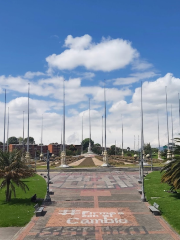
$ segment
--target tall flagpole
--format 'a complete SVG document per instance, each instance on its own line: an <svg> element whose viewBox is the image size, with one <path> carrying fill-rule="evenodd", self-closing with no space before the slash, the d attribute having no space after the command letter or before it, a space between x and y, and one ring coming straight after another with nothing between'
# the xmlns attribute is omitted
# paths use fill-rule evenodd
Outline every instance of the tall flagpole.
<svg viewBox="0 0 180 240"><path fill-rule="evenodd" d="M62 126L61 128L61 149L60 149L62 153Z"/></svg>
<svg viewBox="0 0 180 240"><path fill-rule="evenodd" d="M61 166L59 167L68 167L70 166L66 165L66 156L65 141L65 79L63 82L63 150L61 154Z"/></svg>
<svg viewBox="0 0 180 240"><path fill-rule="evenodd" d="M158 125L158 159L161 159L160 144L160 140L159 127L159 114L157 110Z"/></svg>
<svg viewBox="0 0 180 240"><path fill-rule="evenodd" d="M5 103L4 116L4 134L3 147L3 152L5 152L5 135L6 121L6 88L5 90Z"/></svg>
<svg viewBox="0 0 180 240"><path fill-rule="evenodd" d="M93 152L91 150L91 122L90 109L90 97L89 100L89 142L88 153L89 153Z"/></svg>
<svg viewBox="0 0 180 240"><path fill-rule="evenodd" d="M124 156L123 147L123 117L122 120L122 158ZM122 116L121 115L121 117L122 117Z"/></svg>
<svg viewBox="0 0 180 240"><path fill-rule="evenodd" d="M115 141L115 156L116 154L116 139Z"/></svg>
<svg viewBox="0 0 180 240"><path fill-rule="evenodd" d="M29 91L30 83L28 83L28 130L27 143L27 152L29 152Z"/></svg>
<svg viewBox="0 0 180 240"><path fill-rule="evenodd" d="M174 142L173 131L173 121L172 108L172 104L171 107L171 116L172 130L172 150L171 151L172 153L171 156L173 160L173 146Z"/></svg>
<svg viewBox="0 0 180 240"><path fill-rule="evenodd" d="M166 108L167 122L167 130L168 142L168 146L167 155L167 159L171 158L170 157L169 143L169 132L168 119L168 114L167 101L167 86L165 87L166 99Z"/></svg>
<svg viewBox="0 0 180 240"><path fill-rule="evenodd" d="M178 96L179 106L179 127L180 129L180 97L178 92ZM180 131L180 130L179 130L179 131Z"/></svg>
<svg viewBox="0 0 180 240"><path fill-rule="evenodd" d="M105 81L104 84L104 149L103 162L102 166L106 167L109 166L108 161L108 159L106 147L106 96Z"/></svg>
<svg viewBox="0 0 180 240"><path fill-rule="evenodd" d="M82 117L82 136L81 149L81 156L83 153L83 115Z"/></svg>
<svg viewBox="0 0 180 240"><path fill-rule="evenodd" d="M30 159L29 146L29 104L30 90L30 83L28 83L28 124L27 139L27 149L26 156L25 156L27 163Z"/></svg>
<svg viewBox="0 0 180 240"><path fill-rule="evenodd" d="M135 151L135 134L134 136L134 153Z"/></svg>
<svg viewBox="0 0 180 240"><path fill-rule="evenodd" d="M141 83L141 172L142 186L142 190L141 199L143 202L146 201L144 190L144 178L143 174L144 176L143 171L143 157L144 145L144 141L143 126L143 112L142 97L142 80Z"/></svg>
<svg viewBox="0 0 180 240"><path fill-rule="evenodd" d="M7 152L9 152L8 144L9 145L8 143L9 133L9 106L8 109L8 117L7 130Z"/></svg>
<svg viewBox="0 0 180 240"><path fill-rule="evenodd" d="M24 110L23 112L23 145L24 143Z"/></svg>
<svg viewBox="0 0 180 240"><path fill-rule="evenodd" d="M102 156L103 154L103 115L102 117Z"/></svg>
<svg viewBox="0 0 180 240"><path fill-rule="evenodd" d="M41 153L42 155L42 151L43 137L43 113L42 115L42 119L41 132Z"/></svg>
<svg viewBox="0 0 180 240"><path fill-rule="evenodd" d="M22 148L22 160L24 160L24 110L23 112L23 135Z"/></svg>

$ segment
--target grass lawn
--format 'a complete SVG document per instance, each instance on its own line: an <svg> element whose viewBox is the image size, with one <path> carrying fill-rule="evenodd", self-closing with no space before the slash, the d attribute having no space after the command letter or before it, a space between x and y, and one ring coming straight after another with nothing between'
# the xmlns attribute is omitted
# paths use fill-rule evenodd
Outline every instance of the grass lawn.
<svg viewBox="0 0 180 240"><path fill-rule="evenodd" d="M30 199L35 193L37 194L37 198L41 198L44 199L46 192L46 184L45 179L38 175L36 175L30 178L24 179L24 182L28 185L29 189L25 194L20 188L16 187L16 199L12 194L12 198L10 202L8 203L5 202L5 189L0 190L0 227L19 226L23 226L27 224L30 220L34 214L34 205L36 204L31 202Z"/></svg>
<svg viewBox="0 0 180 240"><path fill-rule="evenodd" d="M147 200L149 201L152 206L154 202L155 202L159 204L161 213L165 220L180 234L180 192L179 190L177 194L168 193L163 190L168 190L170 189L169 185L160 182L161 178L161 173L158 171L148 174L145 178L145 192Z"/></svg>

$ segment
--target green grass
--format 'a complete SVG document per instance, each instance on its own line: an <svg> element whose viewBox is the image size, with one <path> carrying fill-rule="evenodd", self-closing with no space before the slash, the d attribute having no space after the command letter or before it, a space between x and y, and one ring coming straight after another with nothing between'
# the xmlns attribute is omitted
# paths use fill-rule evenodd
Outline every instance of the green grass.
<svg viewBox="0 0 180 240"><path fill-rule="evenodd" d="M161 183L161 173L158 171L148 174L145 178L145 192L147 200L149 201L152 206L155 201L158 205L159 203L161 213L165 220L179 233L180 233L180 191L176 194L166 192L163 190L169 190L170 186L164 183ZM158 197L153 199L152 198L152 197Z"/></svg>
<svg viewBox="0 0 180 240"><path fill-rule="evenodd" d="M36 175L30 178L24 179L24 182L28 185L29 189L25 194L20 188L16 187L16 199L12 194L12 198L10 202L8 203L5 202L5 189L0 190L0 227L19 226L23 226L27 224L30 220L34 214L34 205L36 204L31 202L30 199L35 193L37 194L37 198L41 198L44 199L46 191L46 183L44 179L40 176ZM2 181L1 179L0 182Z"/></svg>

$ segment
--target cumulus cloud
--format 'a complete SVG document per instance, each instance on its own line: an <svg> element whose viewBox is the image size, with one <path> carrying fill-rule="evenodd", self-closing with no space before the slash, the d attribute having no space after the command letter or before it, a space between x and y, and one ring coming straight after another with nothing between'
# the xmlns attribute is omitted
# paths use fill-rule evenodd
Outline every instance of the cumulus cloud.
<svg viewBox="0 0 180 240"><path fill-rule="evenodd" d="M65 47L70 48L58 55L54 54L47 57L46 60L48 64L50 69L57 68L61 70L66 69L71 70L80 66L82 66L89 70L109 72L110 71L119 69L123 68L132 62L139 55L136 49L132 47L130 42L122 39L117 39L103 38L100 43L93 43L91 36L87 35L81 37L77 37L73 38L70 34L65 40Z"/></svg>
<svg viewBox="0 0 180 240"><path fill-rule="evenodd" d="M158 146L157 135L157 110L159 111L160 129L160 136L161 146L167 143L166 123L165 100L165 86L167 86L168 98L168 109L170 114L171 103L173 108L174 128L174 137L179 132L178 111L178 89L180 89L180 79L169 73L152 82L143 82L143 100L144 122L144 138L146 143L150 141L153 146ZM80 79L75 79L73 84L73 78L66 82L67 95L66 97L70 105L74 105L73 98L78 105L75 109L78 112L73 111L74 107L70 107L70 112L72 115L68 115L68 108L66 118L66 143L69 144L73 143L80 144L81 138L81 126L82 116L84 113L84 138L89 137L89 122L88 118L89 114L88 97L91 92L93 92L91 103L91 116L92 138L95 142L101 143L102 117L104 113L103 98L103 88L96 86L94 87L90 86L82 87ZM123 115L124 127L124 147L129 147L133 148L134 142L134 134L136 137L136 146L138 135L140 136L140 87L136 88L133 92L128 89L118 89L110 87L106 89L108 101L107 108L107 146L114 144L115 139L119 147L121 143L121 115ZM30 100L30 135L34 137L38 144L40 141L41 121L42 113L44 117L44 143L47 144L51 142L60 142L61 137L62 119L62 101L55 98L52 100L40 100L36 99L34 94L34 98ZM25 134L27 127L27 97L18 97L8 102L10 117L10 135L20 136L22 132L22 112L25 111ZM49 84L53 87L53 91L59 92L58 85L58 79L55 78L52 85L49 81L45 82L37 82L38 87L49 88ZM0 121L3 125L4 104L0 101ZM3 128L0 128L0 135L3 136ZM171 121L169 117L169 127L171 130ZM80 96L77 100L74 98ZM130 101L126 99L127 95ZM80 97L82 93L83 98Z"/></svg>
<svg viewBox="0 0 180 240"><path fill-rule="evenodd" d="M31 79L35 77L36 76L44 76L45 74L41 72L33 72L29 71L25 73L24 78Z"/></svg>
<svg viewBox="0 0 180 240"><path fill-rule="evenodd" d="M150 71L148 72L139 72L130 74L129 76L124 78L120 78L112 79L113 82L114 80L113 85L126 85L134 83L139 81L140 80L149 79L154 77L158 75L159 74L154 73L156 72Z"/></svg>
<svg viewBox="0 0 180 240"><path fill-rule="evenodd" d="M146 70L153 67L154 66L150 63L149 63L145 60L135 59L132 64L132 69L135 70L140 70L141 71Z"/></svg>

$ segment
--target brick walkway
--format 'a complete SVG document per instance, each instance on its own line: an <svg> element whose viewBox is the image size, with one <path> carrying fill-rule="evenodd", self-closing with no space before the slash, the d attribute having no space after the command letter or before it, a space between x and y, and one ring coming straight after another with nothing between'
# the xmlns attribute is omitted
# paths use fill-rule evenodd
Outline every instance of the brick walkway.
<svg viewBox="0 0 180 240"><path fill-rule="evenodd" d="M180 239L171 229L160 216L155 216L148 210L148 204L140 202L140 196L137 192L138 184L137 185L138 173L134 172L97 172L93 173L85 172L63 172L59 173L51 173L51 179L53 183L50 187L56 192L52 196L52 204L45 207L45 215L42 217L34 217L18 236L16 240L46 239L67 240L144 240L148 239L155 240L165 240Z"/></svg>

